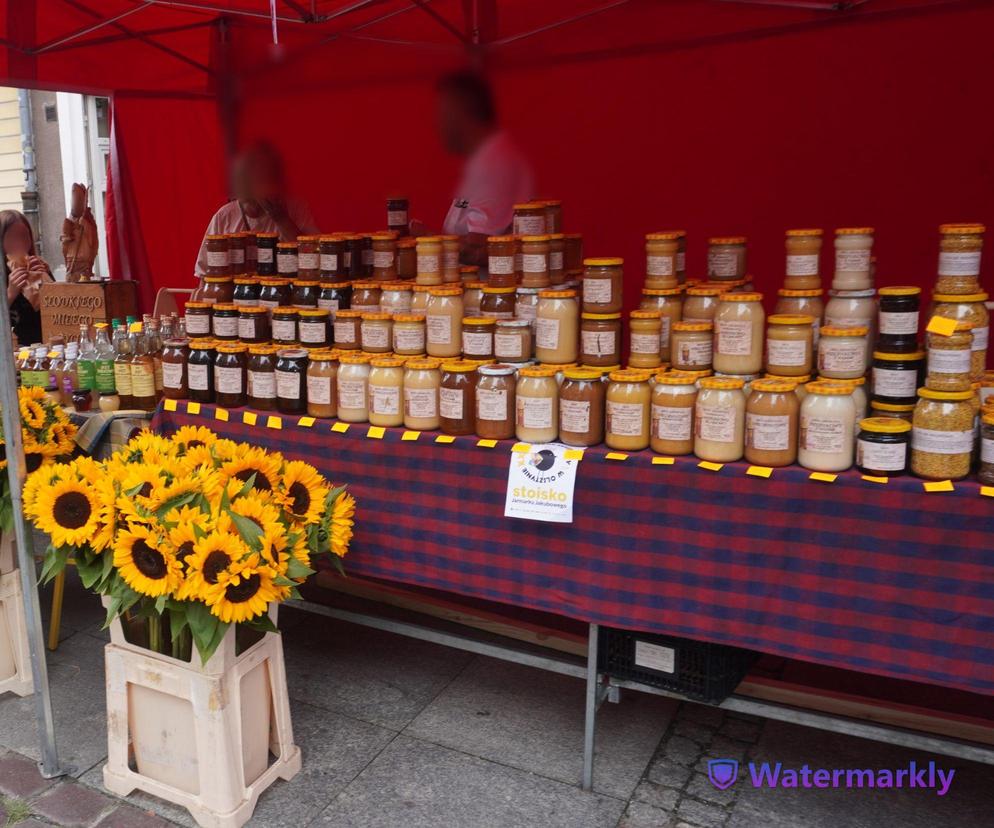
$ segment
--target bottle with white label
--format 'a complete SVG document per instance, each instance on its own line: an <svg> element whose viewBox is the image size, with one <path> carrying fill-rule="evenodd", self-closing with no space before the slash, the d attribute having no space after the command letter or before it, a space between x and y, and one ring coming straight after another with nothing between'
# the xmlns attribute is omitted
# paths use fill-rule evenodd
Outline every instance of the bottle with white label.
<svg viewBox="0 0 994 828"><path fill-rule="evenodd" d="M784 282L784 290L812 290L821 288L820 267L820 255L823 233L822 229L794 229L786 231L786 276Z"/></svg>
<svg viewBox="0 0 994 828"><path fill-rule="evenodd" d="M765 315L762 305L762 294L756 292L730 293L720 295L714 319L714 341L713 368L716 372L739 375L758 373L763 369L763 345L765 326Z"/></svg>
<svg viewBox="0 0 994 828"><path fill-rule="evenodd" d="M925 362L925 353L921 351L910 353L893 353L882 351L875 351L873 355L872 374L872 393L874 400L895 404L914 404L917 399L917 391L921 384Z"/></svg>
<svg viewBox="0 0 994 828"><path fill-rule="evenodd" d="M575 291L569 290L544 290L540 292L536 310L535 331L535 355L540 363L565 364L577 362L579 342L579 308Z"/></svg>
<svg viewBox="0 0 994 828"><path fill-rule="evenodd" d="M833 326L823 326L818 347L818 372L821 376L836 379L848 379L864 376L869 366L867 360L867 343L868 327L853 327L845 328Z"/></svg>
<svg viewBox="0 0 994 828"><path fill-rule="evenodd" d="M340 355L338 372L336 380L337 392L337 415L340 420L350 423L366 423L369 417L369 392L368 385L370 370L370 356L363 354L348 353Z"/></svg>
<svg viewBox="0 0 994 828"><path fill-rule="evenodd" d="M742 390L744 383L742 379L729 377L704 377L699 380L699 392L695 403L694 422L694 454L702 460L719 463L733 462L742 458L744 451L745 415L746 400Z"/></svg>
<svg viewBox="0 0 994 828"><path fill-rule="evenodd" d="M944 224L939 227L941 238L938 265L938 277L935 288L937 293L946 294L973 294L980 291L979 278L982 246L985 227L979 224Z"/></svg>
<svg viewBox="0 0 994 828"><path fill-rule="evenodd" d="M874 229L867 227L840 228L835 231L835 274L832 286L834 290L849 291L860 291L874 288L871 270L871 260Z"/></svg>
<svg viewBox="0 0 994 828"><path fill-rule="evenodd" d="M744 455L747 462L768 467L780 467L789 465L796 461L798 424L800 403L795 392L795 384L789 381L762 379L751 383L751 392L746 402Z"/></svg>
<svg viewBox="0 0 994 828"><path fill-rule="evenodd" d="M372 426L397 427L403 425L404 414L403 407L403 397L404 359L396 357L376 357L371 360L368 381L369 405L369 421Z"/></svg>
<svg viewBox="0 0 994 828"><path fill-rule="evenodd" d="M694 408L698 393L695 374L672 371L657 375L653 388L650 427L650 446L656 453L673 456L693 453L694 442Z"/></svg>
<svg viewBox="0 0 994 828"><path fill-rule="evenodd" d="M439 412L439 392L441 381L438 361L430 358L410 359L405 365L403 388L404 426L408 429L421 431L438 429L440 425Z"/></svg>
<svg viewBox="0 0 994 828"><path fill-rule="evenodd" d="M529 366L519 370L515 393L516 411L516 436L518 440L528 443L547 443L556 440L558 433L558 386L555 369L543 366Z"/></svg>
<svg viewBox="0 0 994 828"><path fill-rule="evenodd" d="M797 461L802 466L815 472L839 472L851 468L854 458L854 434L856 419L856 407L853 399L851 386L842 383L812 382L807 385L807 394L800 408L800 423Z"/></svg>
<svg viewBox="0 0 994 828"><path fill-rule="evenodd" d="M929 480L957 480L965 477L969 474L976 435L973 391L938 391L922 387L919 391L919 400L914 411L911 444L911 470L916 476Z"/></svg>
<svg viewBox="0 0 994 828"><path fill-rule="evenodd" d="M918 351L918 337L921 288L914 286L895 286L880 288L879 293L879 301L877 350L893 353L905 353Z"/></svg>
<svg viewBox="0 0 994 828"><path fill-rule="evenodd" d="M855 466L863 474L874 477L889 477L902 475L907 472L910 450L911 423L891 417L873 417L860 420L856 448Z"/></svg>
<svg viewBox="0 0 994 828"><path fill-rule="evenodd" d="M651 400L652 392L649 383L650 372L630 369L610 372L606 398L605 425L605 443L609 448L625 451L636 451L648 448L650 443Z"/></svg>

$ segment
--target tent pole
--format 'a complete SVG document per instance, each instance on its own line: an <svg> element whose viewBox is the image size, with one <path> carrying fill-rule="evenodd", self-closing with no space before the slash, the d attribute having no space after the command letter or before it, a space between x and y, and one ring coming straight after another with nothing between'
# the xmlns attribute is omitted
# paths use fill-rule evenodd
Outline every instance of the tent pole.
<svg viewBox="0 0 994 828"><path fill-rule="evenodd" d="M630 0L614 0L614 1L567 18L524 32L491 42L488 46L501 46L527 38L566 25L627 4Z"/></svg>
<svg viewBox="0 0 994 828"><path fill-rule="evenodd" d="M146 1L143 5L128 9L116 15L79 30L37 47L30 51L36 55L41 54L51 49L77 39L114 23L124 18L148 8L151 4Z"/></svg>
<svg viewBox="0 0 994 828"><path fill-rule="evenodd" d="M0 402L6 446L8 480L12 505L14 528L33 678L35 689L35 716L39 731L40 753L40 772L46 778L54 778L70 772L60 765L56 744L54 718L45 657L45 644L40 611L32 533L28 530L23 511L22 488L26 474L26 464L23 445L9 310L6 302L0 302Z"/></svg>

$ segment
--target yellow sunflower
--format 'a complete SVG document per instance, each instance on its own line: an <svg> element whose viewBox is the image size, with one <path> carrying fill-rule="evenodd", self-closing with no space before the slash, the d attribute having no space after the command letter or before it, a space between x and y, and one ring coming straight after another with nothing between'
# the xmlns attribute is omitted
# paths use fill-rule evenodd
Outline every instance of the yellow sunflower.
<svg viewBox="0 0 994 828"><path fill-rule="evenodd" d="M283 501L286 509L296 521L305 525L319 522L324 511L324 501L330 489L321 475L313 466L301 461L290 461L285 464L282 479Z"/></svg>
<svg viewBox="0 0 994 828"><path fill-rule="evenodd" d="M238 456L242 449L242 445L226 438L218 438L211 447L214 457L223 462L231 460Z"/></svg>
<svg viewBox="0 0 994 828"><path fill-rule="evenodd" d="M76 430L74 426L60 423L57 422L50 427L49 434L49 440L54 454L58 455L71 453L75 445L74 440Z"/></svg>
<svg viewBox="0 0 994 828"><path fill-rule="evenodd" d="M346 554L353 535L354 517L356 502L354 497L347 493L342 493L336 500L333 506L332 516L329 529L332 552L342 558Z"/></svg>
<svg viewBox="0 0 994 828"><path fill-rule="evenodd" d="M268 453L264 450L256 447L246 447L242 446L235 457L227 461L222 465L221 470L228 478L240 480L244 484L255 474L253 487L257 492L275 492L279 484L281 467L283 463L281 455L277 453Z"/></svg>
<svg viewBox="0 0 994 828"><path fill-rule="evenodd" d="M190 471L200 467L214 469L216 465L216 461L213 447L206 445L192 445L185 450L179 461L182 467Z"/></svg>
<svg viewBox="0 0 994 828"><path fill-rule="evenodd" d="M222 531L215 531L194 543L193 553L185 558L186 580L176 597L182 600L205 599L206 590L217 584L219 575L240 560L248 550L235 535Z"/></svg>
<svg viewBox="0 0 994 828"><path fill-rule="evenodd" d="M46 413L45 409L41 403L35 399L25 398L19 399L19 405L22 421L25 426L32 429L40 429L45 426L46 417Z"/></svg>
<svg viewBox="0 0 994 828"><path fill-rule="evenodd" d="M173 443L188 451L192 448L201 447L209 447L216 443L218 439L215 433L203 426L183 426L174 433L171 439Z"/></svg>
<svg viewBox="0 0 994 828"><path fill-rule="evenodd" d="M189 571L188 560L194 553L194 548L199 538L195 529L195 523L191 521L181 521L171 528L167 529L167 537L173 548L173 553L176 559L180 563L182 573L185 579Z"/></svg>
<svg viewBox="0 0 994 828"><path fill-rule="evenodd" d="M226 623L236 623L250 620L259 616L266 611L269 602L277 600L278 596L272 581L275 574L271 567L261 563L258 555L253 555L247 561L234 564L229 568L218 575L217 584L206 590L206 601L212 613Z"/></svg>
<svg viewBox="0 0 994 828"><path fill-rule="evenodd" d="M68 464L68 468L81 479L92 484L100 480L105 480L110 477L105 469L103 464L95 460L91 457L83 455L73 460Z"/></svg>
<svg viewBox="0 0 994 828"><path fill-rule="evenodd" d="M41 494L54 485L61 479L73 476L70 466L63 464L55 464L45 467L28 476L22 494L22 501L26 515L33 518L37 517L35 507Z"/></svg>
<svg viewBox="0 0 994 828"><path fill-rule="evenodd" d="M33 508L37 527L50 535L55 546L69 545L80 546L92 540L99 527L103 512L100 501L92 486L78 480L61 480L38 492Z"/></svg>
<svg viewBox="0 0 994 828"><path fill-rule="evenodd" d="M147 505L155 497L159 496L168 483L164 469L157 464L131 463L125 469L121 483L121 487L126 496L141 500L142 505ZM127 494L136 489L136 494Z"/></svg>
<svg viewBox="0 0 994 828"><path fill-rule="evenodd" d="M182 567L174 554L166 548L159 533L145 526L131 525L129 529L118 533L114 546L114 564L122 578L135 592L154 597L173 594L182 582Z"/></svg>

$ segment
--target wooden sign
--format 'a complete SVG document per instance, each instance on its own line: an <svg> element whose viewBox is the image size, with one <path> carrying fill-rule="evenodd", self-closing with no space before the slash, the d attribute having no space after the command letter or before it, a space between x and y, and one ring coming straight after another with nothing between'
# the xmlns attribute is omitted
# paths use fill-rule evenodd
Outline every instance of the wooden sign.
<svg viewBox="0 0 994 828"><path fill-rule="evenodd" d="M136 285L133 281L115 280L107 282L79 283L47 282L42 284L40 290L40 307L43 339L48 342L56 335L62 335L67 342L78 340L80 325L85 323L91 325L97 322L110 322L114 317L123 320L130 315L137 315L137 296Z"/></svg>

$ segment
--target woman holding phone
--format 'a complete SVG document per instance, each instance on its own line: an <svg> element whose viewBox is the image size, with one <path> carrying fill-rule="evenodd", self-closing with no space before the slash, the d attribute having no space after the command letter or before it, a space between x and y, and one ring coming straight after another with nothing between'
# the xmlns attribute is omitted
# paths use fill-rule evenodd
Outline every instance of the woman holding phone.
<svg viewBox="0 0 994 828"><path fill-rule="evenodd" d="M39 289L43 281L54 281L50 269L44 260L37 256L31 227L27 219L21 212L14 210L1 210L0 216L0 266L3 270L12 329L19 345L29 345L42 340Z"/></svg>

